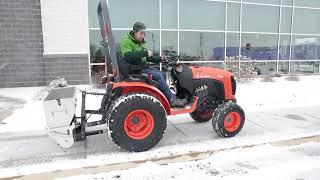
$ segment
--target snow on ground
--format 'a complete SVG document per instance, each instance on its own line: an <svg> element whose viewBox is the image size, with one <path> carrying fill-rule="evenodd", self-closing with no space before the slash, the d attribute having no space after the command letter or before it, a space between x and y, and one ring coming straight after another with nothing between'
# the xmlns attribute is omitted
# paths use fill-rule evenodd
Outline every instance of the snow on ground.
<svg viewBox="0 0 320 180"><path fill-rule="evenodd" d="M130 180L134 179L163 180L170 179L179 180L192 179L196 180L217 179L241 179L246 180L255 179L266 179L264 180L277 179L286 180L299 179L318 180L320 176L320 143L310 143L294 146L275 147L270 145L264 145L251 148L240 148L218 152L203 159L198 161L172 163L161 165L152 162L148 162L133 169L118 171L113 171L105 173L85 175L62 178L65 180L81 179Z"/></svg>
<svg viewBox="0 0 320 180"><path fill-rule="evenodd" d="M320 95L319 96L320 84L320 76L306 76L302 77L301 76L299 81L286 81L284 77L278 78L274 78L274 82L261 82L260 77L251 82L247 83L238 84L236 96L238 100L239 105L241 105L246 112L251 111L264 110L268 110L286 108L303 107L308 106L319 105Z"/></svg>
<svg viewBox="0 0 320 180"><path fill-rule="evenodd" d="M69 149L62 149L54 142L46 136L42 102L33 98L40 89L17 88L9 89L0 89L0 95L6 94L15 97L21 97L25 94L24 98L30 99L24 108L18 110L4 121L8 124L0 125L0 173L0 177L5 177L51 171L62 169L70 169L79 167L90 166L166 157L173 155L194 152L201 152L232 148L241 146L262 144L284 139L289 139L308 136L320 135L320 115L319 108L320 76L308 76L301 77L299 82L284 81L285 77L279 78L275 78L275 82L261 82L260 78L248 83L242 83L238 85L237 92L238 103L245 110L247 119L244 129L239 135L233 138L229 139L218 138L216 134L212 131L211 123L200 124L194 123L188 115L173 116L169 118L168 127L165 135L161 142L154 148L146 152L138 153L129 153L121 151L114 146L111 141L107 139L105 134L93 136L89 136L87 143L76 143L75 146ZM101 97L95 96L88 96L87 107L93 109L99 108ZM81 102L81 94L77 93L78 102ZM80 104L76 107L79 116ZM39 134L43 136L33 137ZM86 88L91 89L88 87L79 87Z"/></svg>
<svg viewBox="0 0 320 180"><path fill-rule="evenodd" d="M43 103L40 99L43 95L45 87L28 87L24 88L6 88L0 89L0 94L7 97L18 98L27 101L23 108L19 109L14 113L2 121L6 124L0 126L0 133L10 133L15 137L14 133L20 133L21 136L28 135L28 136L33 135L38 135L46 133L46 123L44 117ZM79 85L76 89L81 90L93 90L89 86L85 85ZM76 97L81 100L81 95L80 91L79 92ZM78 110L78 114L80 114L80 106L81 105L77 106ZM98 103L93 98L91 103Z"/></svg>
<svg viewBox="0 0 320 180"><path fill-rule="evenodd" d="M1 95L14 98L22 99L26 101L28 101L32 100L43 87L22 87L18 88L0 88L0 95Z"/></svg>
<svg viewBox="0 0 320 180"><path fill-rule="evenodd" d="M251 112L275 109L297 107L301 107L319 105L320 99L320 95L318 95L320 91L320 76L306 76L302 77L301 76L299 81L286 81L284 77L274 78L275 82L261 82L260 77L248 83L242 83L238 84L236 96L238 100L238 104L243 108L245 112ZM6 124L0 126L0 133L21 132L25 131L29 133L34 132L41 134L45 132L45 122L43 112L42 102L33 98L39 96L39 91L42 89L38 87L33 88L10 88L0 89L0 95L19 98L22 98L29 101L24 108L19 110L11 116L4 120ZM87 107L93 109L99 108L100 106L101 96L90 96L89 94L87 102ZM95 90L88 87L88 86L78 86L79 89ZM77 115L80 116L80 104L77 105ZM77 96L79 102L81 102L81 95L79 92Z"/></svg>

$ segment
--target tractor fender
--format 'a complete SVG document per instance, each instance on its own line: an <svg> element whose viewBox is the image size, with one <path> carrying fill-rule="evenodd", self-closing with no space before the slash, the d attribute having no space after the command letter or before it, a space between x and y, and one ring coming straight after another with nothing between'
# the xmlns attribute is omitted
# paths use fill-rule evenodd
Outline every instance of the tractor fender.
<svg viewBox="0 0 320 180"><path fill-rule="evenodd" d="M167 114L170 114L170 105L167 99L161 91L155 87L145 83L139 82L117 82L113 84L113 91L114 91L119 88L121 88L121 94L138 93L145 93L153 96L158 99L163 106Z"/></svg>

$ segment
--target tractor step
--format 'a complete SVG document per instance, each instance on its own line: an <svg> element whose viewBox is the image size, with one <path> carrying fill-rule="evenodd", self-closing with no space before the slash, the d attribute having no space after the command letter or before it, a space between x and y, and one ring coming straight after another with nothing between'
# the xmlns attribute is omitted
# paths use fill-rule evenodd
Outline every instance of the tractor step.
<svg viewBox="0 0 320 180"><path fill-rule="evenodd" d="M183 107L179 107L171 108L171 111L177 111L191 108L192 107L192 103L189 103L187 104Z"/></svg>
<svg viewBox="0 0 320 180"><path fill-rule="evenodd" d="M183 114L191 113L198 107L198 103L199 97L193 97L195 98L192 104L187 104L185 107L181 108L171 108L170 115L174 115Z"/></svg>

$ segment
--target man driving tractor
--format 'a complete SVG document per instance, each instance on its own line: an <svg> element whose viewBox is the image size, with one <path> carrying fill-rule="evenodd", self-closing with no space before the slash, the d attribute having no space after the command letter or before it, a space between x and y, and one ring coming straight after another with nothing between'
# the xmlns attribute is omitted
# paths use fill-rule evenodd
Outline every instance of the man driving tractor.
<svg viewBox="0 0 320 180"><path fill-rule="evenodd" d="M154 56L152 51L148 50L146 47L146 43L144 39L146 32L146 26L140 22L135 22L133 28L133 30L127 33L123 38L120 43L120 50L124 60L133 65L139 65L142 69L142 73L144 73L152 76L152 79L158 82L161 88L159 88L169 101L171 107L182 107L188 102L184 99L177 99L175 95L171 91L168 85L167 85L165 77L161 71L153 67L148 66L148 62L156 63L160 63L161 61L165 60L165 57Z"/></svg>

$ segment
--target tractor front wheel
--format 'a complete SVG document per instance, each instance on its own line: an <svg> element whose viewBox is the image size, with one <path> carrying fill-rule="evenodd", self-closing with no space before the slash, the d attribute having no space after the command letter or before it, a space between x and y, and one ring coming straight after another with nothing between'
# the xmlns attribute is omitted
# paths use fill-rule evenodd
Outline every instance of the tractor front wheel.
<svg viewBox="0 0 320 180"><path fill-rule="evenodd" d="M109 135L115 144L122 149L129 151L138 152L145 151L155 146L162 138L164 133L167 126L166 112L160 102L155 98L146 94L134 93L135 94L124 95L119 98L113 103L109 109L107 119L108 129Z"/></svg>
<svg viewBox="0 0 320 180"><path fill-rule="evenodd" d="M216 133L222 137L232 137L236 135L240 132L244 125L245 119L245 115L243 110L240 106L233 102L228 102L221 104L216 110L212 119L212 126Z"/></svg>

